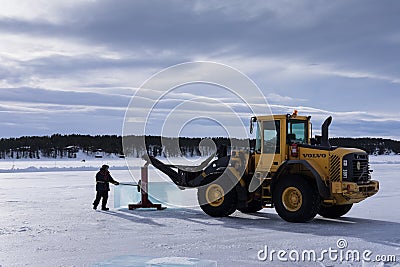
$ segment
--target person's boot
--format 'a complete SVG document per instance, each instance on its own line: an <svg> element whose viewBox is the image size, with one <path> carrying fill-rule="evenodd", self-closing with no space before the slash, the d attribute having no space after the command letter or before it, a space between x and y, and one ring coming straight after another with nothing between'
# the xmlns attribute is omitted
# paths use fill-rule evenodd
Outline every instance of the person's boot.
<svg viewBox="0 0 400 267"><path fill-rule="evenodd" d="M96 210L97 210L97 206L93 205L93 209Z"/></svg>
<svg viewBox="0 0 400 267"><path fill-rule="evenodd" d="M106 207L102 207L102 209L100 210L107 211L110 209Z"/></svg>

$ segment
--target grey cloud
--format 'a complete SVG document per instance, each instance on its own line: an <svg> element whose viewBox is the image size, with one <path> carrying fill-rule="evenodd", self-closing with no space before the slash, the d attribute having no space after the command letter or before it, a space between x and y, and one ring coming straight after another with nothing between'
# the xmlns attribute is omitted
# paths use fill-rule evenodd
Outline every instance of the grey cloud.
<svg viewBox="0 0 400 267"><path fill-rule="evenodd" d="M40 57L28 60L7 59L16 67L11 67L3 62L0 62L0 80L4 79L11 85L19 85L28 80L32 75L43 79L50 78L69 80L77 79L78 75L94 75L91 73L95 72L107 74L108 70L120 70L127 69L131 72L140 71L147 68L159 68L155 66L167 65L170 63L177 63L176 59L162 58L149 60L145 57L141 58L132 58L128 56L120 59L105 58L98 54L85 54L77 56L55 55ZM124 84L103 84L99 86L99 84L94 84L94 87L102 88L120 86L127 86ZM94 79L99 77L93 77Z"/></svg>
<svg viewBox="0 0 400 267"><path fill-rule="evenodd" d="M2 124L2 136L37 135L46 135L54 133L79 133L98 134L121 133L125 110L130 98L121 96L109 95L98 93L67 92L33 88L15 88L11 89L0 89L2 97L0 100L0 124Z"/></svg>
<svg viewBox="0 0 400 267"><path fill-rule="evenodd" d="M94 107L72 117L61 115L66 125L73 125L81 132L90 132L100 120L109 123L114 131L121 128L120 108L127 106L130 97L129 90L120 95L111 95L114 87L127 85L102 83L100 77L112 69L141 71L145 69L158 70L176 63L205 57L211 60L234 62L240 70L244 60L256 59L258 64L250 64L249 74L262 88L265 95L272 96L272 104L282 106L276 109L285 113L303 105L303 110L317 116L317 123L329 112L337 114L337 130L333 130L336 135L346 135L345 127L353 127L361 134L370 128L372 134L399 136L394 129L398 129L397 121L370 122L360 125L360 121L378 117L377 112L398 113L399 85L390 81L400 77L399 15L400 5L398 1L389 0L382 4L372 0L360 1L353 0L325 1L252 1L251 5L242 1L122 1L91 1L61 11L59 23L0 18L0 31L25 36L52 38L63 41L100 47L112 52L118 52L120 59L106 58L91 52L79 56L51 55L24 61L12 61L18 67L12 68L0 61L0 79L12 84L28 83L30 76L49 77L59 80L81 82L78 74L92 71L96 72L89 84L81 84L93 93L67 92L33 88L6 88L2 90L1 104L9 104L13 102L35 104L51 113L80 106ZM247 111L234 97L225 96L218 91L196 89L193 94L185 94L185 90L176 90L170 97L176 101L164 101L161 113L183 100L198 94L221 99L238 110L242 116ZM30 122L21 124L15 132L33 132L26 125L49 131L68 130L59 120L47 116L44 112L41 116L13 117L13 121ZM289 67L292 62L312 67L294 74ZM12 128L12 123L2 116L4 109L0 109L1 122ZM339 112L362 111L354 118ZM76 125L73 121L84 121L91 118L87 125ZM266 61L271 58L282 64L276 65ZM144 112L137 106L137 116ZM275 72L264 72L267 67ZM352 75L359 72L366 75ZM40 104L54 105L46 107ZM61 105L58 111L55 105ZM151 101L150 97L142 100Z"/></svg>
<svg viewBox="0 0 400 267"><path fill-rule="evenodd" d="M27 88L6 88L0 89L2 97L0 101L27 103L41 103L61 105L81 105L88 106L121 107L125 107L129 104L130 97L113 95L102 94L101 92L96 93L52 90L36 88Z"/></svg>
<svg viewBox="0 0 400 267"><path fill-rule="evenodd" d="M53 92L39 89L30 91L25 89L5 91L3 88L1 93L6 96L0 100L0 121L3 137L26 135L47 135L55 133L67 133L100 134L121 133L123 120L127 103L121 99L114 97L103 96L99 94L91 93L83 93Z"/></svg>
<svg viewBox="0 0 400 267"><path fill-rule="evenodd" d="M8 114L5 118L0 114L0 124L2 128L2 137L12 137L24 135L49 135L55 133L76 133L97 135L98 134L121 134L122 128L123 114L110 114L109 111L104 112L98 111L94 114L82 112L73 114L66 112L49 115L45 113L39 114Z"/></svg>
<svg viewBox="0 0 400 267"><path fill-rule="evenodd" d="M40 35L58 38L66 38L90 44L103 44L115 51L140 51L149 57L142 61L138 60L137 65L146 64L164 58L163 51L171 51L175 56L166 59L164 66L190 59L187 55L210 55L219 56L236 54L245 57L280 57L311 63L331 64L334 68L351 70L355 69L393 76L399 76L399 62L393 61L393 57L398 57L400 48L397 44L389 41L394 32L398 32L400 4L396 1L387 1L384 5L371 1L304 1L282 10L285 3L273 5L258 0L253 3L260 11L251 13L243 11L243 5L238 1L219 1L208 4L202 3L203 9L196 9L199 1L113 1L102 1L98 2L88 2L63 12L65 24L56 24L10 20L0 20L0 30L18 32L32 35ZM127 63L123 60L109 63L123 67Z"/></svg>
<svg viewBox="0 0 400 267"><path fill-rule="evenodd" d="M388 1L384 6L373 1L337 1L333 4L326 1L306 1L294 6L299 9L281 14L274 7L264 8L256 16L244 18L240 16L241 6L232 14L224 12L229 5L234 7L236 2L223 2L220 8L209 7L205 12L195 12L195 2L183 1L121 1L117 5L109 0L95 6L89 6L93 16L87 16L86 12L74 12L79 18L77 22L82 26L74 25L72 33L94 41L130 50L141 49L169 50L178 51L182 54L187 53L211 53L228 49L231 54L236 53L246 56L274 56L295 57L313 63L334 62L338 67L376 69L373 64L386 65L387 60L392 61L392 56L400 54L398 45L389 43L385 41L389 34L398 31L400 4L396 1ZM254 4L263 7L263 2L257 0ZM386 46L384 50L379 49L382 45ZM349 65L348 57L353 59ZM391 75L399 74L397 71ZM308 20L305 24L302 20Z"/></svg>

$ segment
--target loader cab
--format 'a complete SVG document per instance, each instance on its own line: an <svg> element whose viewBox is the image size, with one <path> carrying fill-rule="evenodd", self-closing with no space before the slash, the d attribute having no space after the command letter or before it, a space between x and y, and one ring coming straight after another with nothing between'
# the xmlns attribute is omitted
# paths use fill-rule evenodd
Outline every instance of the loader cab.
<svg viewBox="0 0 400 267"><path fill-rule="evenodd" d="M275 172L284 161L290 158L289 149L292 144L310 144L311 128L310 117L291 115L286 115L266 116L256 117L252 117L251 122L250 131L255 130L256 139L255 142L254 154L257 171L268 171Z"/></svg>

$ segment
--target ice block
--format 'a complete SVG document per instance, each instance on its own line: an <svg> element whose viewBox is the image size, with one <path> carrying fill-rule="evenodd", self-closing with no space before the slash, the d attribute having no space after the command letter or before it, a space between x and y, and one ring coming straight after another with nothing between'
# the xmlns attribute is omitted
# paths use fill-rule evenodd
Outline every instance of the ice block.
<svg viewBox="0 0 400 267"><path fill-rule="evenodd" d="M159 203L170 208L178 208L180 207L185 208L196 207L198 206L197 197L197 189L188 189L182 190L178 188L175 184L168 182L149 182L148 187L149 200L154 203ZM114 208L127 208L129 204L134 204L140 202L141 197L141 193L137 191L137 187L131 185L135 183L125 183L115 187L114 196Z"/></svg>
<svg viewBox="0 0 400 267"><path fill-rule="evenodd" d="M118 267L126 266L139 267L156 267L160 266L171 267L216 267L218 262L210 260L205 260L193 258L181 257L163 257L159 258L155 257L140 256L132 255L126 256L121 256L110 259L103 262L92 265L98 267L105 267L109 266Z"/></svg>
<svg viewBox="0 0 400 267"><path fill-rule="evenodd" d="M133 183L127 183L121 184L115 187L114 192L114 208L123 208L128 206L128 204L135 203L139 202L141 197L140 192L138 192L137 187L133 185L137 184L132 182Z"/></svg>

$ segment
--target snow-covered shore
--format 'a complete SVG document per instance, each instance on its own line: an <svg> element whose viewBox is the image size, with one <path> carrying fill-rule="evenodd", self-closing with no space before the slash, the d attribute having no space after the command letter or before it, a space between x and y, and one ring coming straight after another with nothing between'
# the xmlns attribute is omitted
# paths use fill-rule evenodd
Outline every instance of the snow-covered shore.
<svg viewBox="0 0 400 267"><path fill-rule="evenodd" d="M115 157L111 157L97 158L91 157L83 160L81 159L51 159L47 158L39 159L20 159L16 160L8 159L0 159L0 173L27 172L42 172L65 171L93 171L98 169L102 164L106 164L115 170L127 170L127 159ZM371 155L369 157L371 164L400 164L400 155L381 155L377 156ZM139 168L141 166L146 162L139 158L129 158L128 160L131 169ZM190 165L194 165L199 164L205 158L196 157L194 158L186 158L185 164ZM182 165L183 158L172 158L171 161ZM163 158L164 162L167 159Z"/></svg>

